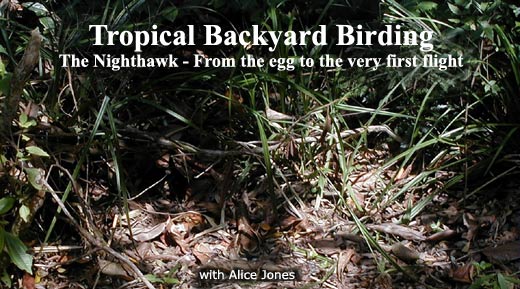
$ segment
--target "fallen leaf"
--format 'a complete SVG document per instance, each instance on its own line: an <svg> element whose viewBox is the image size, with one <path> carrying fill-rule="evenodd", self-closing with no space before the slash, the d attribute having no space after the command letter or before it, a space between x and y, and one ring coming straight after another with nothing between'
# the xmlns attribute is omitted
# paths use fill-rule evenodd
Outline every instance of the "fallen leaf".
<svg viewBox="0 0 520 289"><path fill-rule="evenodd" d="M384 224L377 225L371 224L373 225L367 225L368 228L381 232L389 234L398 236L408 240L421 241L426 239L423 234L417 231L404 226L392 223L382 223Z"/></svg>
<svg viewBox="0 0 520 289"><path fill-rule="evenodd" d="M323 239L320 239L314 240L310 242L311 246L319 253L323 255L328 255L328 256L339 253L341 250L342 243L343 241L339 239L327 238Z"/></svg>
<svg viewBox="0 0 520 289"><path fill-rule="evenodd" d="M268 108L266 108L266 115L268 119L272 121L287 120L292 120L293 118L293 117L276 111L272 109Z"/></svg>
<svg viewBox="0 0 520 289"><path fill-rule="evenodd" d="M456 223L459 218L460 214L461 214L457 207L458 206L451 204L448 208L443 211L439 212L438 215L447 219L446 222L447 224L451 224Z"/></svg>
<svg viewBox="0 0 520 289"><path fill-rule="evenodd" d="M211 258L213 254L213 251L211 247L204 243L200 243L196 245L195 246L192 252L195 257L199 260L201 264L207 264L208 262Z"/></svg>
<svg viewBox="0 0 520 289"><path fill-rule="evenodd" d="M257 255L260 243L260 239L257 232L253 229L248 219L248 212L243 203L239 207L239 216L237 220L237 227L238 233L236 241L239 251L243 255L248 256L253 256Z"/></svg>
<svg viewBox="0 0 520 289"><path fill-rule="evenodd" d="M407 262L408 263L412 263L419 259L420 257L419 253L415 250L409 248L400 242L394 244L391 248L391 252L397 257L403 261Z"/></svg>
<svg viewBox="0 0 520 289"><path fill-rule="evenodd" d="M384 272L385 273L378 274L378 275L374 280L372 284L370 284L369 288L375 288L390 289L394 288L392 280L392 278L388 273Z"/></svg>
<svg viewBox="0 0 520 289"><path fill-rule="evenodd" d="M22 282L23 286L23 289L35 289L35 278L31 275L27 273L26 272L23 276Z"/></svg>
<svg viewBox="0 0 520 289"><path fill-rule="evenodd" d="M126 269L121 265L121 264L101 259L100 260L99 258L98 263L100 270L100 272L106 275L123 279L129 281L133 279L133 278L129 272L131 271Z"/></svg>
<svg viewBox="0 0 520 289"><path fill-rule="evenodd" d="M485 256L493 263L505 263L520 259L520 241L514 241L506 244L495 247L490 247L486 248L482 251Z"/></svg>
<svg viewBox="0 0 520 289"><path fill-rule="evenodd" d="M357 243L360 245L364 245L365 244L365 240L361 236L354 234L346 232L339 232L336 234L336 238L339 238L343 240L344 241L349 241Z"/></svg>
<svg viewBox="0 0 520 289"><path fill-rule="evenodd" d="M410 174L413 165L411 164L405 167L401 167L399 171L398 170L397 174L395 178L395 181L398 181L407 178Z"/></svg>
<svg viewBox="0 0 520 289"><path fill-rule="evenodd" d="M358 204L361 208L363 208L365 207L365 195L359 192L354 191L352 195L352 197L348 198L347 202L351 207L356 208Z"/></svg>
<svg viewBox="0 0 520 289"><path fill-rule="evenodd" d="M194 228L198 228L204 226L205 222L205 220L201 214L192 212L188 212L190 213L185 213L183 220L184 227L185 227L187 231L186 238L191 233Z"/></svg>
<svg viewBox="0 0 520 289"><path fill-rule="evenodd" d="M184 239L184 235L185 237L187 231L184 225L185 224L174 224L174 223L170 221L166 228L169 235L175 242L184 253L188 252L188 245L186 241Z"/></svg>
<svg viewBox="0 0 520 289"><path fill-rule="evenodd" d="M468 263L464 265L456 268L450 272L450 275L454 281L470 284L472 283L472 281L474 274L474 266L470 263Z"/></svg>
<svg viewBox="0 0 520 289"><path fill-rule="evenodd" d="M343 273L345 270L352 257L356 254L354 250L349 248L349 249L340 252L338 256L337 269L337 276L340 281L343 282Z"/></svg>
<svg viewBox="0 0 520 289"><path fill-rule="evenodd" d="M259 241L256 235L250 227L243 226L239 226L239 233L237 237L237 243L239 247L239 251L246 256L253 256L257 255L257 251L259 248Z"/></svg>
<svg viewBox="0 0 520 289"><path fill-rule="evenodd" d="M302 220L303 219L299 219L291 215L288 216L288 217L281 220L280 224L280 228L283 230L287 230L291 229L291 227L298 225Z"/></svg>
<svg viewBox="0 0 520 289"><path fill-rule="evenodd" d="M145 242L154 239L160 235L165 231L166 226L166 222L163 222L151 227L140 227L140 226L133 229L132 230L133 239L136 241L141 242Z"/></svg>
<svg viewBox="0 0 520 289"><path fill-rule="evenodd" d="M495 222L496 222L496 216L479 216L478 219L477 219L480 226L487 226Z"/></svg>
<svg viewBox="0 0 520 289"><path fill-rule="evenodd" d="M468 231L466 235L466 240L470 241L474 239L478 232L479 227L479 223L477 219L472 214L468 213L466 213L463 218L464 224L468 229Z"/></svg>
<svg viewBox="0 0 520 289"><path fill-rule="evenodd" d="M167 154L163 154L160 158L156 160L156 164L158 167L165 168L169 168L170 164L170 160L171 158L169 153L165 153Z"/></svg>
<svg viewBox="0 0 520 289"><path fill-rule="evenodd" d="M143 260L144 259L149 255L150 255L153 253L154 249L151 242L141 242L137 247L135 251L138 257L137 259Z"/></svg>

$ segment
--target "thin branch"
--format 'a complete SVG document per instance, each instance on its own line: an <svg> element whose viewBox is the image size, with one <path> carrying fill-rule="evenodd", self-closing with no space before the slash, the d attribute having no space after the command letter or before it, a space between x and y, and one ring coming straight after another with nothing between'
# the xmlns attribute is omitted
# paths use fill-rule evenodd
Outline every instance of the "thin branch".
<svg viewBox="0 0 520 289"><path fill-rule="evenodd" d="M113 249L104 243L104 241L100 240L95 237L82 227L78 223L55 192L46 181L42 181L42 185L44 185L47 190L52 196L69 220L69 221L78 231L83 238L96 247L100 248L116 258L122 263L126 265L131 269L134 274L136 278L140 279L146 286L149 289L156 289L153 285L143 274L135 264L131 262L128 258Z"/></svg>

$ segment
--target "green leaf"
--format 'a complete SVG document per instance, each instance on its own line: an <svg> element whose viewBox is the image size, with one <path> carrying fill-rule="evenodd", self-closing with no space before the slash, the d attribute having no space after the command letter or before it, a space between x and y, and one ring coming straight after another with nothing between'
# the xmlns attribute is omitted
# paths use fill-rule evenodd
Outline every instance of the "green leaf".
<svg viewBox="0 0 520 289"><path fill-rule="evenodd" d="M14 198L10 197L5 197L1 199L0 200L0 215L2 215L6 213L13 207L15 200Z"/></svg>
<svg viewBox="0 0 520 289"><path fill-rule="evenodd" d="M32 120L29 120L26 122L20 125L23 128L29 128L36 125L36 124L35 120L31 119Z"/></svg>
<svg viewBox="0 0 520 289"><path fill-rule="evenodd" d="M27 123L28 119L28 118L27 114L23 113L21 115L20 113L19 120L20 124L23 125L26 123Z"/></svg>
<svg viewBox="0 0 520 289"><path fill-rule="evenodd" d="M512 284L506 280L506 278L501 273L497 273L497 278L498 284L500 289L508 289L513 288Z"/></svg>
<svg viewBox="0 0 520 289"><path fill-rule="evenodd" d="M43 4L35 2L25 2L21 4L23 6L29 10L34 11L36 15L40 17L47 16L50 14L48 10Z"/></svg>
<svg viewBox="0 0 520 289"><path fill-rule="evenodd" d="M0 59L0 79L1 79L5 76L6 72L7 72L5 68L5 64L3 62L1 58ZM0 52L3 47L0 44Z"/></svg>
<svg viewBox="0 0 520 289"><path fill-rule="evenodd" d="M0 46L0 54L3 54L8 55L8 54L5 48L1 45Z"/></svg>
<svg viewBox="0 0 520 289"><path fill-rule="evenodd" d="M145 277L147 280L153 283L163 283L163 279L153 274L146 274Z"/></svg>
<svg viewBox="0 0 520 289"><path fill-rule="evenodd" d="M17 151L16 156L17 159L22 160L26 160L25 156L22 151Z"/></svg>
<svg viewBox="0 0 520 289"><path fill-rule="evenodd" d="M517 278L512 276L504 276L505 279L510 283L516 284L520 284L520 279Z"/></svg>
<svg viewBox="0 0 520 289"><path fill-rule="evenodd" d="M27 115L25 113L21 113L19 118L20 126L23 128L28 128L36 125L36 124L35 120L31 119L29 119Z"/></svg>
<svg viewBox="0 0 520 289"><path fill-rule="evenodd" d="M22 140L27 142L28 141L30 140L30 136L29 138L26 134L22 134Z"/></svg>
<svg viewBox="0 0 520 289"><path fill-rule="evenodd" d="M173 7L168 8L164 10L161 14L165 19L169 21L174 22L174 21L177 17L178 13L178 11L177 7L173 6Z"/></svg>
<svg viewBox="0 0 520 289"><path fill-rule="evenodd" d="M20 269L32 274L32 268L33 256L26 253L27 248L23 242L16 236L10 233L5 232L4 236L5 238L5 242L8 254L13 264L14 264Z"/></svg>
<svg viewBox="0 0 520 289"><path fill-rule="evenodd" d="M11 288L12 284L11 278L10 277L5 268L2 271L2 275L0 276L0 280L9 288Z"/></svg>
<svg viewBox="0 0 520 289"><path fill-rule="evenodd" d="M41 17L39 18L40 22L45 29L50 31L54 31L56 26L55 23L54 19L52 17L46 16L48 17Z"/></svg>
<svg viewBox="0 0 520 289"><path fill-rule="evenodd" d="M28 153L35 156L48 157L50 156L45 152L45 151L40 148L36 146L29 146L25 148Z"/></svg>
<svg viewBox="0 0 520 289"><path fill-rule="evenodd" d="M456 15L460 15L461 13L461 11L459 7L453 4L449 3L448 2L448 6L452 13Z"/></svg>
<svg viewBox="0 0 520 289"><path fill-rule="evenodd" d="M10 88L10 82L12 74L7 72L2 76L0 78L0 95L8 95Z"/></svg>
<svg viewBox="0 0 520 289"><path fill-rule="evenodd" d="M33 11L38 17L40 22L46 31L47 30L54 31L55 29L55 22L49 11L43 4L36 2L25 2L21 4L29 10Z"/></svg>
<svg viewBox="0 0 520 289"><path fill-rule="evenodd" d="M438 6L439 5L435 2L431 1L422 1L417 5L417 9L423 11L428 11L435 10Z"/></svg>
<svg viewBox="0 0 520 289"><path fill-rule="evenodd" d="M28 223L29 219L30 211L29 207L25 206L27 205L22 205L19 209L19 214L21 218L22 218L24 222Z"/></svg>
<svg viewBox="0 0 520 289"><path fill-rule="evenodd" d="M25 171L30 184L36 189L38 190L42 190L43 188L42 184L41 186L42 177L41 170L37 168L24 168Z"/></svg>
<svg viewBox="0 0 520 289"><path fill-rule="evenodd" d="M166 277L162 278L157 276L153 274L148 274L144 276L147 280L153 283L159 283L173 285L178 284L181 282L176 278L170 277Z"/></svg>
<svg viewBox="0 0 520 289"><path fill-rule="evenodd" d="M180 281L176 278L168 277L164 277L163 280L165 284L173 285L178 284L180 284Z"/></svg>
<svg viewBox="0 0 520 289"><path fill-rule="evenodd" d="M488 39L493 40L494 38L494 30L492 26L486 26L481 30L483 31L482 34L484 36Z"/></svg>
<svg viewBox="0 0 520 289"><path fill-rule="evenodd" d="M454 1L456 5L464 7L466 7L466 8L470 6L468 5L470 5L472 1L464 0L456 0Z"/></svg>

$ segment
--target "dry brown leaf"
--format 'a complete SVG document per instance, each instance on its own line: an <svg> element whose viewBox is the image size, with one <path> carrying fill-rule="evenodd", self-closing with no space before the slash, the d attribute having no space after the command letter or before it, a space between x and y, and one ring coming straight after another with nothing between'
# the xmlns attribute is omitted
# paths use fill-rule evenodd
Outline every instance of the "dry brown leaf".
<svg viewBox="0 0 520 289"><path fill-rule="evenodd" d="M39 111L40 113L40 107L38 104L34 103L31 101L29 101L24 107L23 112L24 110L24 114L33 119L36 119L38 116Z"/></svg>
<svg viewBox="0 0 520 289"><path fill-rule="evenodd" d="M343 273L345 270L352 257L356 254L354 250L349 248L349 249L340 252L338 257L337 270L337 276L340 281L343 282Z"/></svg>
<svg viewBox="0 0 520 289"><path fill-rule="evenodd" d="M256 252L259 247L259 241L256 235L252 230L246 229L241 229L243 230L239 230L239 232L237 242L240 252L241 252L247 256L251 256L256 254ZM244 228L244 226L241 227Z"/></svg>
<svg viewBox="0 0 520 289"><path fill-rule="evenodd" d="M184 225L185 224L176 224L170 221L167 225L167 231L169 235L175 242L184 253L188 252L188 245L186 241L184 239L184 235L185 237L187 231Z"/></svg>
<svg viewBox="0 0 520 289"><path fill-rule="evenodd" d="M311 241L310 243L313 248L319 253L324 255L328 255L328 256L339 253L341 251L342 251L340 247L342 246L342 240L338 239L328 238L324 238L326 239L320 239Z"/></svg>
<svg viewBox="0 0 520 289"><path fill-rule="evenodd" d="M355 191L354 191L352 195L353 197L348 198L347 203L348 204L352 207L355 208L357 208L357 204L358 205L363 208L365 207L365 195L359 192Z"/></svg>
<svg viewBox="0 0 520 289"><path fill-rule="evenodd" d="M490 225L496 221L496 216L492 216L494 215L490 216L479 216L477 219L480 226Z"/></svg>
<svg viewBox="0 0 520 289"><path fill-rule="evenodd" d="M470 241L474 239L478 232L479 227L479 223L477 219L472 214L468 213L467 212L464 216L463 221L464 219L464 224L468 229L468 231L466 235L466 240Z"/></svg>
<svg viewBox="0 0 520 289"><path fill-rule="evenodd" d="M136 252L139 257L139 259L144 259L148 256L152 254L155 250L151 242L143 242L138 245L136 249Z"/></svg>
<svg viewBox="0 0 520 289"><path fill-rule="evenodd" d="M397 257L403 261L407 262L408 263L412 263L419 259L420 257L419 253L415 250L409 248L400 242L394 244L391 248L391 252Z"/></svg>
<svg viewBox="0 0 520 289"><path fill-rule="evenodd" d="M169 153L164 153L160 158L156 160L156 164L158 167L165 168L169 168L170 164L170 161L171 157Z"/></svg>
<svg viewBox="0 0 520 289"><path fill-rule="evenodd" d="M287 230L294 226L298 225L302 220L295 217L291 215L287 216L289 217L282 219L280 223L280 228L283 230Z"/></svg>
<svg viewBox="0 0 520 289"><path fill-rule="evenodd" d="M98 263L100 270L101 273L106 275L123 279L128 281L133 280L132 274L128 273L132 271L124 268L121 264L101 259L99 259Z"/></svg>
<svg viewBox="0 0 520 289"><path fill-rule="evenodd" d="M210 259L211 259L213 252L212 248L210 246L205 243L200 243L196 245L195 246L192 252L195 257L199 260L201 264L207 264Z"/></svg>
<svg viewBox="0 0 520 289"><path fill-rule="evenodd" d="M482 253L493 263L505 263L520 259L520 241L515 241L509 243L492 248L492 247L485 248Z"/></svg>
<svg viewBox="0 0 520 289"><path fill-rule="evenodd" d="M408 240L421 241L426 239L423 234L417 231L404 226L392 223L384 223L377 225L373 224L371 225L367 225L368 228L381 232L389 234L398 236Z"/></svg>
<svg viewBox="0 0 520 289"><path fill-rule="evenodd" d="M145 242L154 239L160 235L165 231L166 225L167 222L163 222L151 227L142 227L140 226L133 229L132 230L133 239L136 241L141 242Z"/></svg>
<svg viewBox="0 0 520 289"><path fill-rule="evenodd" d="M456 205L451 205L446 209L438 213L441 217L445 217L447 219L446 222L447 224L451 224L456 223L459 218L460 214L461 214Z"/></svg>
<svg viewBox="0 0 520 289"><path fill-rule="evenodd" d="M269 108L266 108L266 115L268 119L273 121L286 120L292 120L293 118L293 117L276 111Z"/></svg>
<svg viewBox="0 0 520 289"><path fill-rule="evenodd" d="M471 284L474 274L474 266L470 263L465 264L465 265L451 270L450 275L454 281Z"/></svg>
<svg viewBox="0 0 520 289"><path fill-rule="evenodd" d="M0 8L3 8L4 5L7 5L8 9L12 12L17 11L21 11L24 9L22 5L20 5L18 0L5 0L0 3Z"/></svg>
<svg viewBox="0 0 520 289"><path fill-rule="evenodd" d="M374 280L372 284L370 284L369 288L375 288L390 289L394 288L392 280L392 278L388 273L384 272L384 273L379 274Z"/></svg>
<svg viewBox="0 0 520 289"><path fill-rule="evenodd" d="M189 235L194 228L202 226L205 224L205 220L203 216L199 213L191 212L190 213L186 213L185 217L183 218L183 222L185 227L187 230L187 235Z"/></svg>
<svg viewBox="0 0 520 289"><path fill-rule="evenodd" d="M412 169L412 164L409 164L411 165L405 167L401 167L397 174L395 178L395 181L398 181L407 178L409 176Z"/></svg>
<svg viewBox="0 0 520 289"><path fill-rule="evenodd" d="M35 289L35 278L31 275L27 273L26 272L23 276L22 283L23 289Z"/></svg>
<svg viewBox="0 0 520 289"><path fill-rule="evenodd" d="M235 91L228 89L225 93L226 98L232 101L232 104L236 105L238 104L242 104L244 101L243 97ZM206 54L205 57L207 57Z"/></svg>

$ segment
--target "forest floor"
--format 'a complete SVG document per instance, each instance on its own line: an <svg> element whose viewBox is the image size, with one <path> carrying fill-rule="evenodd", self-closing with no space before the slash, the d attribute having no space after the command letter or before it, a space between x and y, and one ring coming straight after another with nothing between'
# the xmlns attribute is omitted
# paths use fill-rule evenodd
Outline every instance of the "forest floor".
<svg viewBox="0 0 520 289"><path fill-rule="evenodd" d="M78 199L75 210L82 227L130 260L158 288L466 288L471 284L481 284L483 288L506 281L510 289L520 269L520 204L517 200L519 182L502 183L489 192L465 196L463 187L445 191L439 190L449 178L451 172L437 171L436 182L412 189L407 187L420 172L411 167L380 170L389 154L386 150L364 149L355 160L357 169L349 178L354 194L353 198L341 198L333 187L321 196L312 193L313 184L288 180L276 186L274 197L270 195L266 177L260 175L243 188L234 184L243 172L231 162L216 166L188 158L187 163L195 177L189 181L170 171L168 165L173 157L166 153L155 159L156 168L135 177L147 183L146 188L127 201L128 210L114 202L102 179L89 183L85 195ZM26 288L143 288L143 283L136 280L134 271L111 254L74 233L78 229L66 224L55 229L61 240L44 247L34 246L36 278L26 274L22 282ZM261 279L263 271L285 273L289 280L245 281L230 280L230 272L258 272ZM381 197L380 193L392 178L397 185L392 189L404 191L398 199ZM201 274L212 270L225 272L226 276L218 280L201 279ZM417 214L411 209L424 198L426 208ZM92 204L82 203L81 198L91 200ZM339 206L345 200L347 206Z"/></svg>

